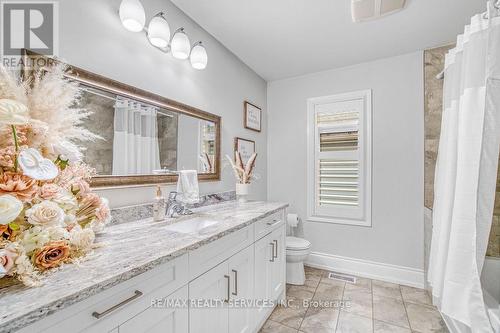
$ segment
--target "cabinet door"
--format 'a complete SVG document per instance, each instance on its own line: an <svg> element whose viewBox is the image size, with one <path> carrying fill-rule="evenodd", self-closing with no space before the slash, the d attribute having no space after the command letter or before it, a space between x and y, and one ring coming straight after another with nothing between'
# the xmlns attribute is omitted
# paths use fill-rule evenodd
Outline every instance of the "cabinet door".
<svg viewBox="0 0 500 333"><path fill-rule="evenodd" d="M189 333L205 333L209 332L228 333L228 308L219 304L215 307L202 306L201 302L213 300L223 301L228 299L230 291L227 260L197 278L189 283L189 297L191 302L197 302L198 307L190 304L189 315Z"/></svg>
<svg viewBox="0 0 500 333"><path fill-rule="evenodd" d="M248 333L253 331L254 325L254 321L253 317L254 307L249 307L241 306L241 300L250 300L254 299L254 250L253 246L250 246L228 259L229 274L231 278L231 299L233 302L234 306L229 308L229 333Z"/></svg>
<svg viewBox="0 0 500 333"><path fill-rule="evenodd" d="M165 302L162 307L150 307L119 326L119 333L125 333L188 333L188 310L187 303L183 304L182 301L188 299L188 287L184 286L176 292L165 298ZM173 304L168 304L169 299ZM157 295L151 295L152 299ZM161 295L158 295L158 298L162 298Z"/></svg>
<svg viewBox="0 0 500 333"><path fill-rule="evenodd" d="M274 260L271 264L270 296L272 300L276 300L281 294L285 287L286 254L285 243L285 232L284 228L279 228L271 233L271 241L274 245L272 246L274 251Z"/></svg>
<svg viewBox="0 0 500 333"><path fill-rule="evenodd" d="M271 267L273 256L270 235L264 237L255 243L255 254L254 289L255 300L266 301L271 300L270 288L271 276ZM255 321L258 325L264 320L270 308L263 306L260 307L255 310Z"/></svg>

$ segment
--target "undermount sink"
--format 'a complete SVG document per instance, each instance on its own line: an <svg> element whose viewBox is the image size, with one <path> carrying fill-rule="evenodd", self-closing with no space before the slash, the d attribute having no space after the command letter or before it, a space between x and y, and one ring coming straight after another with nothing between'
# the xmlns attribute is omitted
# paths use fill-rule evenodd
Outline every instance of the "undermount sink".
<svg viewBox="0 0 500 333"><path fill-rule="evenodd" d="M175 222L166 226L165 229L176 232L183 233L198 233L203 230L218 223L218 221L204 217L192 217L186 220Z"/></svg>

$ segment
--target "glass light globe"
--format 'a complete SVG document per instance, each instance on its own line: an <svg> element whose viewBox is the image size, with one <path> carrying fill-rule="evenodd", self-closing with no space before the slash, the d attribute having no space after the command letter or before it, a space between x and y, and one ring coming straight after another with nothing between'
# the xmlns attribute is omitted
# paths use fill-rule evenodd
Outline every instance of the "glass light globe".
<svg viewBox="0 0 500 333"><path fill-rule="evenodd" d="M151 19L148 28L148 37L152 45L162 48L166 48L170 40L170 28L168 23L166 19L163 15L163 13L159 13Z"/></svg>
<svg viewBox="0 0 500 333"><path fill-rule="evenodd" d="M185 32L183 28L179 28L174 34L171 43L171 48L172 54L175 58L180 59L187 59L189 56L190 52L190 48L191 48L189 39Z"/></svg>
<svg viewBox="0 0 500 333"><path fill-rule="evenodd" d="M139 0L122 0L119 10L119 15L122 23L125 28L130 31L134 32L138 32L143 30L145 23L145 12L143 6Z"/></svg>
<svg viewBox="0 0 500 333"><path fill-rule="evenodd" d="M207 53L205 48L200 41L193 46L190 56L190 61L193 68L200 70L201 70L205 69L207 65L208 59Z"/></svg>

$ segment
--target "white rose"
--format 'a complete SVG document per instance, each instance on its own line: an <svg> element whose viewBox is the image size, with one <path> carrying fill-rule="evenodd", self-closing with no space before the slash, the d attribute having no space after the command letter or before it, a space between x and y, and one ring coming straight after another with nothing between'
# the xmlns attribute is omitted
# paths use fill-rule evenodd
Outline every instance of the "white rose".
<svg viewBox="0 0 500 333"><path fill-rule="evenodd" d="M83 229L78 225L71 230L70 235L70 243L74 246L79 249L86 250L90 249L90 248L94 242L95 238L95 234L91 228L85 228Z"/></svg>
<svg viewBox="0 0 500 333"><path fill-rule="evenodd" d="M28 110L25 105L14 100L8 99L0 99L0 124L9 125L21 125L27 123L28 119Z"/></svg>
<svg viewBox="0 0 500 333"><path fill-rule="evenodd" d="M71 226L76 224L77 222L76 216L73 214L67 214L64 221L67 226Z"/></svg>
<svg viewBox="0 0 500 333"><path fill-rule="evenodd" d="M23 208L22 202L15 197L10 195L2 195L0 198L0 224L4 225L9 223L13 221L18 217L21 212Z"/></svg>
<svg viewBox="0 0 500 333"><path fill-rule="evenodd" d="M71 142L66 140L62 140L52 146L53 150L56 155L60 155L62 159L67 159L71 162L74 163L79 162L83 159L83 155L77 145L76 145Z"/></svg>
<svg viewBox="0 0 500 333"><path fill-rule="evenodd" d="M31 208L26 211L26 216L29 223L33 225L46 226L51 226L64 225L65 214L63 210L56 203L51 201L45 200L40 203L35 205Z"/></svg>
<svg viewBox="0 0 500 333"><path fill-rule="evenodd" d="M63 227L58 226L54 226L46 229L49 235L50 241L57 240L69 239L70 235L68 231Z"/></svg>
<svg viewBox="0 0 500 333"><path fill-rule="evenodd" d="M45 229L39 226L35 226L23 232L20 237L20 242L26 252L29 253L38 248L40 248L50 241L50 235L47 229Z"/></svg>
<svg viewBox="0 0 500 333"><path fill-rule="evenodd" d="M66 190L62 190L51 200L56 203L67 213L74 213L77 211L78 207L78 203L75 197L70 191Z"/></svg>

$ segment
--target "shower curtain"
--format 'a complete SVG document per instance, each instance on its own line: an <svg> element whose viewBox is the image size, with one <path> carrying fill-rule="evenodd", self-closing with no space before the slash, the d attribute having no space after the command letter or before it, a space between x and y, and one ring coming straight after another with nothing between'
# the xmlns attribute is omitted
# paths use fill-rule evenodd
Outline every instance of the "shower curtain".
<svg viewBox="0 0 500 333"><path fill-rule="evenodd" d="M493 212L497 173L500 137L500 18L494 4L489 1L487 13L474 16L462 35L458 36L456 47L447 54L445 62L445 79L443 91L443 113L434 187L435 195L433 213L433 230L428 277L428 281L432 289L433 301L444 314L470 327L473 332L493 332L483 298L480 277L484 261Z"/></svg>
<svg viewBox="0 0 500 333"><path fill-rule="evenodd" d="M121 98L117 98L115 103L114 124L113 155L113 166L112 175L152 174L154 170L161 169L160 163L157 121L157 110L151 106L143 107L139 103Z"/></svg>

